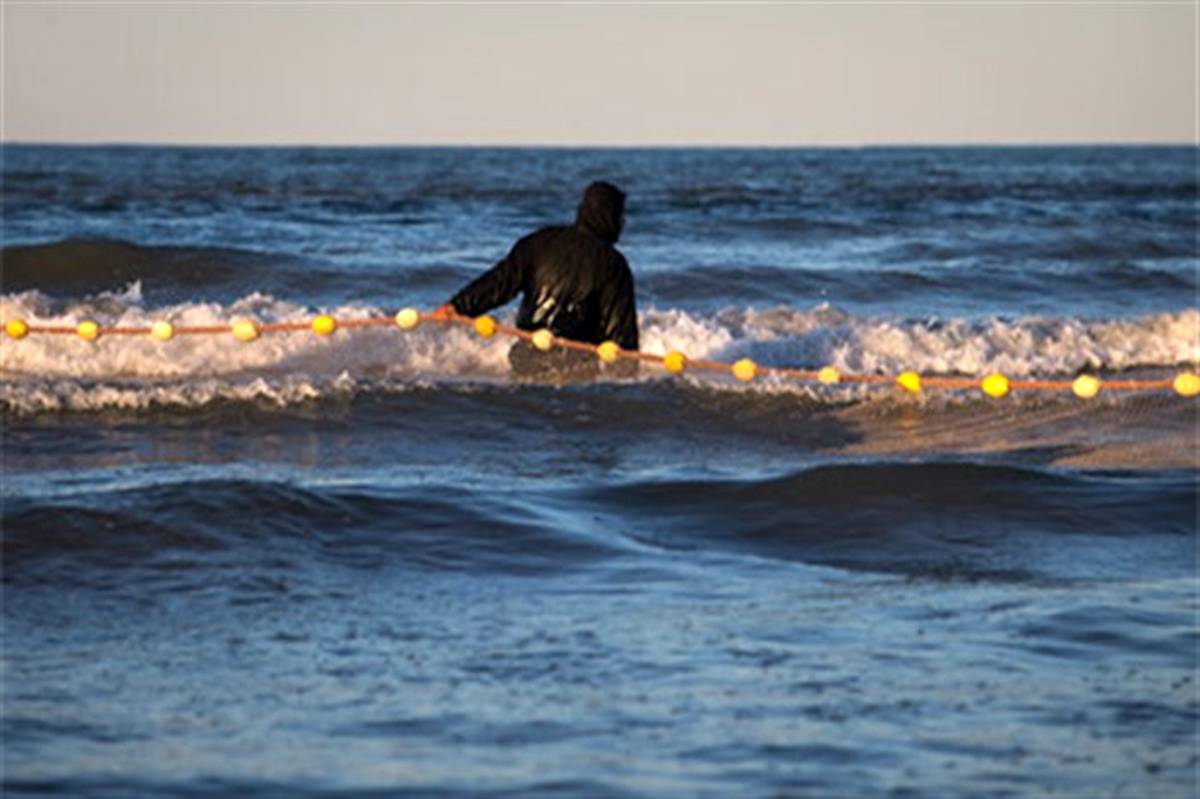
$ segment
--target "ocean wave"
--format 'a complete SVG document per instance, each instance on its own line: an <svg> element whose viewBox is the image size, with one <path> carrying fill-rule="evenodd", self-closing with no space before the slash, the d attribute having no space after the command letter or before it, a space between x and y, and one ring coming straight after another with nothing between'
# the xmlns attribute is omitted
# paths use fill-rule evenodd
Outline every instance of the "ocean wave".
<svg viewBox="0 0 1200 799"><path fill-rule="evenodd" d="M1146 528L1148 508L1153 508L1155 534L1180 541L1193 535L1196 489L1190 474L1162 475L1158 480L1142 484L1123 476L1072 473L1040 468L957 460L914 463L829 464L773 477L749 479L694 479L626 484L599 488L590 494L598 513L619 513L622 527L641 543L669 550L723 550L849 569L961 578L1023 578L1050 571L1069 577L1069 560L1056 552L1053 563L1038 561L1048 554L1029 547L1032 541L1058 540L1056 547L1068 549L1101 548L1101 539L1122 539Z"/></svg>
<svg viewBox="0 0 1200 799"><path fill-rule="evenodd" d="M1138 259L1125 255L1111 262L1100 256L1073 264L1059 257L1038 258L1029 253L979 258L971 253L987 249L979 243L952 245L921 242L882 247L874 256L885 264L856 264L838 269L765 264L707 263L648 272L638 278L639 293L655 304L691 307L724 303L733 295L757 306L778 302L781 297L838 297L840 302L873 309L898 301L915 300L924 305L975 307L980 299L1030 311L1039 311L1062 303L1061 297L1087 296L1094 306L1113 310L1118 314L1129 308L1169 308L1177 297L1194 295L1198 285L1195 259L1158 257ZM967 268L961 267L974 259L978 261Z"/></svg>
<svg viewBox="0 0 1200 799"><path fill-rule="evenodd" d="M382 488L365 485L309 485L257 479L191 479L183 481L134 481L134 487L5 500L2 543L7 582L82 584L121 587L134 569L144 570L140 577L182 590L211 588L214 573L224 572L236 584L244 579L237 566L288 572L279 554L282 546L297 563L318 562L365 570L397 568L533 575L561 571L629 547L618 540L605 542L558 526L552 514L542 514L519 498L455 485ZM269 588L250 582L247 589Z"/></svg>
<svg viewBox="0 0 1200 799"><path fill-rule="evenodd" d="M1072 375L1081 371L1116 372L1138 368L1173 368L1200 362L1200 309L1158 313L1135 318L1094 321L1043 316L1014 318L901 320L861 318L824 304L809 312L790 309L732 310L716 314L715 321L721 327L733 331L741 346L731 350L759 356L763 363L822 365L830 364L846 372L894 374L909 368L923 373L982 375L996 370L1016 377Z"/></svg>
<svg viewBox="0 0 1200 799"><path fill-rule="evenodd" d="M7 246L0 251L3 285L7 292L44 291L43 300L67 308L85 298L112 291L113 287L140 283L157 296L175 300L183 300L201 292L210 298L232 299L249 292L264 281L299 291L314 291L350 282L346 274L291 254L231 247L142 244L118 239L73 238L45 243Z"/></svg>
<svg viewBox="0 0 1200 799"><path fill-rule="evenodd" d="M1159 537L1165 549L1177 551L1194 531L1195 484L1187 474L1160 473L1153 480L958 460L917 463L823 464L772 476L667 480L644 476L603 484L519 484L496 487L428 484L403 485L241 478L164 480L149 469L108 489L72 487L64 493L11 498L5 505L3 548L9 582L78 585L85 578L101 586L125 584L132 574L171 590L209 590L214 580L232 580L240 592L272 591L312 563L367 570L404 569L533 575L560 573L598 560L651 551L747 556L845 569L955 579L1071 579L1075 570L1062 551L1118 551L1129 538ZM269 585L247 579L245 569L262 567L276 575ZM565 518L558 508L576 509Z"/></svg>
<svg viewBox="0 0 1200 799"><path fill-rule="evenodd" d="M282 405L362 392L406 390L417 384L507 381L509 339L483 340L462 328L427 325L408 333L390 329L351 329L327 338L303 332L269 334L249 345L224 335L182 336L165 343L146 337L113 337L90 343L73 336L34 335L0 345L0 406L17 413L203 405L217 400L264 401ZM765 365L807 368L831 365L846 373L893 374L910 369L923 373L980 375L999 370L1013 377L1072 375L1084 370L1105 374L1137 369L1162 372L1200 362L1200 311L1194 309L1103 321L1057 318L901 320L857 316L828 305L811 308L731 308L708 314L677 309L645 309L640 316L642 350L656 354L678 349L693 359L733 360L748 356ZM315 309L255 292L230 303L192 301L148 308L137 281L121 292L99 294L67 303L33 290L0 296L0 319L20 318L37 325L73 326L88 318L105 325L145 327L162 318L176 325L225 326L244 316L264 322L307 322ZM688 376L683 379L725 390L756 392L805 392L818 400L844 402L869 395L861 386L821 392L775 377L745 387L720 376ZM320 310L347 321L387 315L392 310L359 302ZM663 378L661 370L643 368L641 381Z"/></svg>
<svg viewBox="0 0 1200 799"><path fill-rule="evenodd" d="M212 247L148 246L115 239L90 239L78 238L41 244L10 246L4 248L2 254L4 285L10 291L21 291L35 288L54 291L93 292L139 280L157 279L195 286L209 285L232 279L254 263L278 261L278 257L236 249Z"/></svg>

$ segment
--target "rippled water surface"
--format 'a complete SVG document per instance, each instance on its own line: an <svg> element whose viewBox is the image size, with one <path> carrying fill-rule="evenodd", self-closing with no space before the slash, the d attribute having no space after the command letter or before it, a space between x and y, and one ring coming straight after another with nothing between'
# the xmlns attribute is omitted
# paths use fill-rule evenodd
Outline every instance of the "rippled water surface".
<svg viewBox="0 0 1200 799"><path fill-rule="evenodd" d="M1197 404L1170 393L1103 393L1093 400L1021 392L997 402L970 390L906 396L888 387L820 386L644 371L634 380L567 386L516 384L507 377L507 343L424 326L417 331L341 330L329 340L294 332L243 344L229 337L150 340L38 337L0 342L3 479L3 791L6 796L634 796L1193 797L1197 790ZM321 310L347 319L437 304L534 226L568 220L586 182L607 177L631 194L623 249L636 273L643 347L701 358L860 372L1167 378L1200 362L1195 149L1137 148L703 151L53 148L4 147L4 250L0 318L57 324L302 320Z"/></svg>

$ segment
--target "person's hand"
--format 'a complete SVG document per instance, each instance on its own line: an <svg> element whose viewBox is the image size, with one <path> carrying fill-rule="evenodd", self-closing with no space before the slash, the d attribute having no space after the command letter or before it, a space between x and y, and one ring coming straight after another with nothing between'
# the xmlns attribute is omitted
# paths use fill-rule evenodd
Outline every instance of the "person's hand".
<svg viewBox="0 0 1200 799"><path fill-rule="evenodd" d="M436 321L450 321L456 314L454 307L450 304L444 304L430 313L429 318Z"/></svg>

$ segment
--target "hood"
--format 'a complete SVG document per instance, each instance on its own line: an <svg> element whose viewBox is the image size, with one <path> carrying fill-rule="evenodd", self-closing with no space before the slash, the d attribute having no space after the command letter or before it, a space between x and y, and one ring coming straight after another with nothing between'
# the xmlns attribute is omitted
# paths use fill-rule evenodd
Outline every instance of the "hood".
<svg viewBox="0 0 1200 799"><path fill-rule="evenodd" d="M588 186L584 193L578 209L576 225L611 244L617 241L622 230L625 201L625 194L615 186L602 180Z"/></svg>

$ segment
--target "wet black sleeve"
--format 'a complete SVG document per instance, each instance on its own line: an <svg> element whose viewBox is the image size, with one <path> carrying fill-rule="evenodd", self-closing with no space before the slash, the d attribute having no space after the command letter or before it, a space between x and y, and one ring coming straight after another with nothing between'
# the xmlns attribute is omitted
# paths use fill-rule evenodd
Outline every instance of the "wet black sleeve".
<svg viewBox="0 0 1200 799"><path fill-rule="evenodd" d="M491 269L472 281L451 298L450 302L457 313L472 317L481 315L492 309L511 301L523 287L527 262L528 239L524 239L516 244L507 256Z"/></svg>
<svg viewBox="0 0 1200 799"><path fill-rule="evenodd" d="M638 350L639 340L633 279L627 264L622 260L618 278L604 286L600 294L603 325L603 339L614 341L625 350Z"/></svg>

